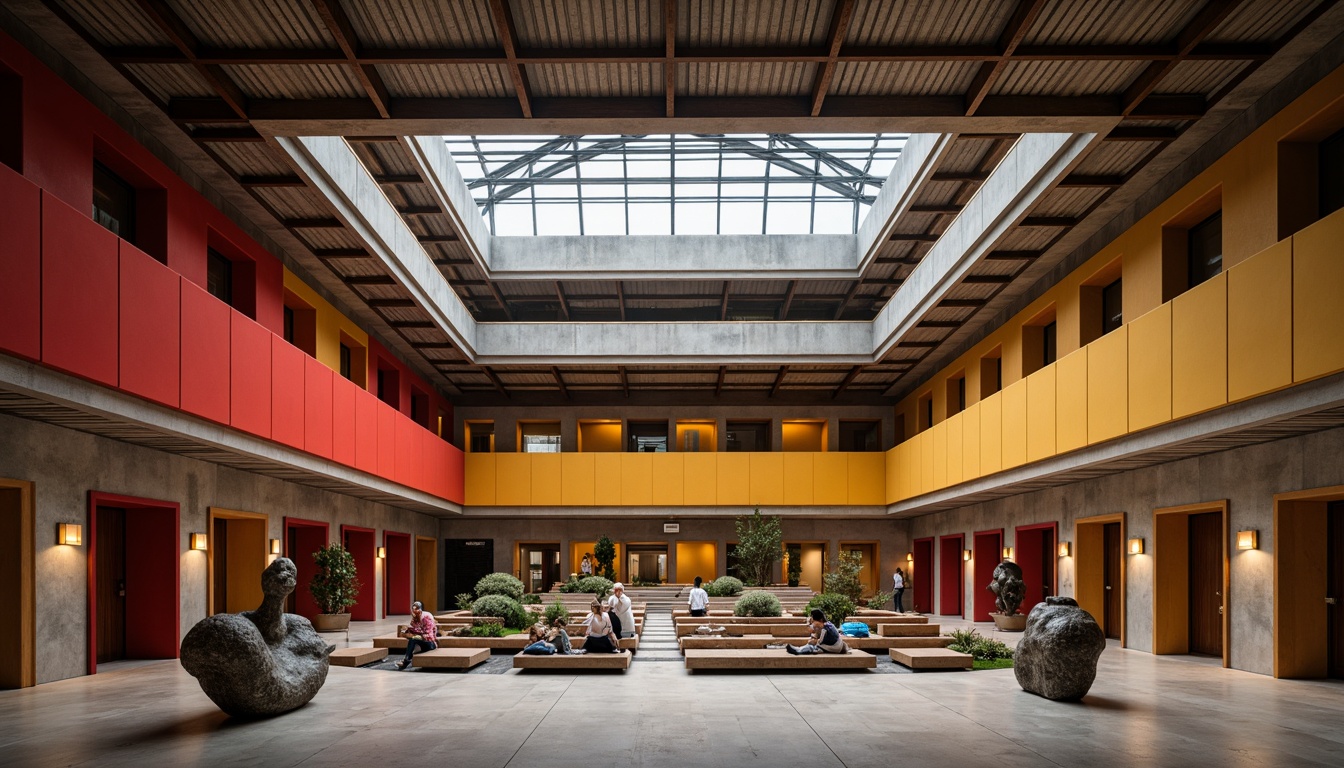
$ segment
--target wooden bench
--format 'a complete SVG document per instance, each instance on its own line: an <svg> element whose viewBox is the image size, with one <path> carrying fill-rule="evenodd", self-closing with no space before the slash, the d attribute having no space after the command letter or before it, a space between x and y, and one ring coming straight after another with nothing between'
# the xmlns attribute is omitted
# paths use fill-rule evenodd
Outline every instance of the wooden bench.
<svg viewBox="0 0 1344 768"><path fill-rule="evenodd" d="M879 616L865 614L845 618L843 622L836 622L836 624L852 622L863 623L867 625L871 631L876 632L881 625L924 625L929 623L928 618L923 616L903 616L899 615Z"/></svg>
<svg viewBox="0 0 1344 768"><path fill-rule="evenodd" d="M891 648L888 653L893 661L913 669L973 669L973 657L969 654L961 653L945 648Z"/></svg>
<svg viewBox="0 0 1344 768"><path fill-rule="evenodd" d="M768 645L784 643L800 644L801 638L781 638L771 635L752 634L735 637L694 635L680 638L679 643L683 652L689 649L734 649L763 648ZM844 641L851 649L883 654L892 648L931 647L945 647L953 642L951 638L939 637L918 637L914 638L873 636L868 638L857 638L845 636Z"/></svg>
<svg viewBox="0 0 1344 768"><path fill-rule="evenodd" d="M886 637L937 637L940 633L941 625L933 624L894 624L882 623L877 626L877 634Z"/></svg>
<svg viewBox="0 0 1344 768"><path fill-rule="evenodd" d="M872 669L876 667L876 657L868 653L852 652L845 654L833 654L825 653L801 655L788 654L785 649L688 649L684 652L686 670L707 669L729 669L767 671L801 669L840 669L844 670L861 669Z"/></svg>
<svg viewBox="0 0 1344 768"><path fill-rule="evenodd" d="M468 669L484 662L490 657L491 653L487 648L440 648L434 650L418 653L413 656L411 664L415 667L428 668L455 669Z"/></svg>
<svg viewBox="0 0 1344 768"><path fill-rule="evenodd" d="M520 669L576 670L599 669L629 669L632 655L628 650L617 653L599 653L576 655L561 654L543 655L516 654L513 659L513 668Z"/></svg>
<svg viewBox="0 0 1344 768"><path fill-rule="evenodd" d="M778 637L788 637L792 638L808 636L811 632L810 626L802 622L794 623L754 624L730 622L717 622L706 622L711 627L723 627L726 634L768 634ZM700 625L694 624L678 624L676 630L677 637L683 637L697 634L697 630Z"/></svg>
<svg viewBox="0 0 1344 768"><path fill-rule="evenodd" d="M374 648L393 649L397 649L404 650L407 645L407 639L398 635L382 635L371 638ZM437 639L437 643L442 645L446 639L452 639L452 636L440 634Z"/></svg>
<svg viewBox="0 0 1344 768"><path fill-rule="evenodd" d="M330 664L335 666L358 667L384 659L388 654L387 648L381 647L372 647L370 648L344 648L333 650L328 656Z"/></svg>

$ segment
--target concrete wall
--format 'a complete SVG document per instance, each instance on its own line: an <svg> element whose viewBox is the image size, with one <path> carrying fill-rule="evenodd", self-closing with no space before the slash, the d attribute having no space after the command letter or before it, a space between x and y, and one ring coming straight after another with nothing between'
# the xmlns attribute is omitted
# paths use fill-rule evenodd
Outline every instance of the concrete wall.
<svg viewBox="0 0 1344 768"><path fill-rule="evenodd" d="M86 606L87 602L87 557L91 541L87 507L90 490L180 503L180 637L207 614L207 553L189 550L190 533L207 531L208 506L269 514L267 538L283 538L283 517L290 516L329 522L331 541L338 540L341 523L376 528L379 545L384 528L430 537L437 533L437 520L421 514L33 421L0 414L0 477L35 482L36 511L36 596L37 682L42 683L86 674L87 656ZM74 547L56 545L57 524L64 522L84 525L84 546ZM375 594L377 615L382 613L383 582L380 565L376 578L361 577L367 594Z"/></svg>
<svg viewBox="0 0 1344 768"><path fill-rule="evenodd" d="M1151 651L1153 645L1154 509L1227 499L1230 588L1224 605L1229 613L1230 664L1235 668L1267 675L1273 671L1273 564L1276 552L1273 536L1273 494L1344 484L1344 429L1335 429L1103 477L911 519L908 523L910 538L965 533L968 548L974 531L1004 527L1005 546L1014 546L1015 526L1059 521L1059 541L1076 542L1075 519L1104 514L1125 513L1128 537L1143 537L1146 554L1126 557L1126 642L1132 650ZM1073 557L1058 560L1058 594L1075 595ZM1259 550L1237 551L1234 546L1237 530L1259 530ZM968 562L964 610L970 615L974 593L986 585L971 583Z"/></svg>

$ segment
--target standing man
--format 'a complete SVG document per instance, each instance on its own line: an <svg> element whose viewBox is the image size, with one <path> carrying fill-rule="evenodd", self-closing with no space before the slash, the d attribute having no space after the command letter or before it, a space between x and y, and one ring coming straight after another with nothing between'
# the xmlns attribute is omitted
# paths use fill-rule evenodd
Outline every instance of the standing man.
<svg viewBox="0 0 1344 768"><path fill-rule="evenodd" d="M418 651L429 651L437 648L437 625L433 615L422 610L422 602L416 601L411 604L412 621L400 634L408 640L404 659L395 665L398 670L403 670L410 665L413 655Z"/></svg>
<svg viewBox="0 0 1344 768"><path fill-rule="evenodd" d="M903 604L903 594L905 587L905 577L902 569L898 567L894 573L893 582L893 588L894 592L893 599L895 611L899 613L904 613Z"/></svg>
<svg viewBox="0 0 1344 768"><path fill-rule="evenodd" d="M608 600L614 633L620 638L635 636L635 622L630 598L625 595L622 583L618 582L613 585L613 594Z"/></svg>
<svg viewBox="0 0 1344 768"><path fill-rule="evenodd" d="M709 602L709 597L706 590L702 588L702 579L699 575L694 578L694 585L689 594L688 603L691 617L702 617L706 615Z"/></svg>

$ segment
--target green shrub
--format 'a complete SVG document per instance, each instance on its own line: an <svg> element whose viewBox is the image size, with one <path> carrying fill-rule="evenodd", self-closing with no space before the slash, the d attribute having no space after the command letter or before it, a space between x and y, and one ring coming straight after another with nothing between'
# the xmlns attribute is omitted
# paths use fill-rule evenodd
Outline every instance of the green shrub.
<svg viewBox="0 0 1344 768"><path fill-rule="evenodd" d="M591 576L578 579L575 592L593 594L599 599L606 596L610 591L614 582L601 576Z"/></svg>
<svg viewBox="0 0 1344 768"><path fill-rule="evenodd" d="M866 600L866 607L873 609L881 609L893 600L894 592L886 592L879 590Z"/></svg>
<svg viewBox="0 0 1344 768"><path fill-rule="evenodd" d="M575 593L579 592L578 585L579 578L575 575L571 574L568 580L558 588L558 591L562 593Z"/></svg>
<svg viewBox="0 0 1344 768"><path fill-rule="evenodd" d="M520 602L524 605L536 605L542 603L542 599L537 595L532 593L528 593L523 595Z"/></svg>
<svg viewBox="0 0 1344 768"><path fill-rule="evenodd" d="M703 586L710 597L724 597L735 596L741 594L743 590L743 582L735 577L727 576L722 576Z"/></svg>
<svg viewBox="0 0 1344 768"><path fill-rule="evenodd" d="M503 637L505 634L505 627L501 624L490 623L474 626L470 628L470 635L473 637Z"/></svg>
<svg viewBox="0 0 1344 768"><path fill-rule="evenodd" d="M476 600L471 606L472 614L479 616L490 616L500 618L505 625L513 627L527 626L531 623L525 610L519 602L511 598L501 595L487 595Z"/></svg>
<svg viewBox="0 0 1344 768"><path fill-rule="evenodd" d="M851 606L859 604L862 599L863 586L859 579L862 568L862 553L854 550L841 550L839 554L839 562L834 571L823 575L824 593L830 593L844 595L849 599Z"/></svg>
<svg viewBox="0 0 1344 768"><path fill-rule="evenodd" d="M782 615L782 606L779 600L774 594L764 591L755 591L746 594L734 605L734 616L777 617Z"/></svg>
<svg viewBox="0 0 1344 768"><path fill-rule="evenodd" d="M1002 642L983 637L974 629L967 630L954 630L944 635L953 639L953 643L947 647L951 650L970 654L978 661L1009 660L1013 658L1013 649Z"/></svg>
<svg viewBox="0 0 1344 768"><path fill-rule="evenodd" d="M361 585L357 578L357 569L353 556L341 544L332 544L313 553L316 570L309 585L310 591L323 614L337 614L345 612L346 608L356 603Z"/></svg>
<svg viewBox="0 0 1344 768"><path fill-rule="evenodd" d="M953 642L948 647L952 650L963 653L968 653L978 640L983 639L974 628L970 629L959 629L950 631L944 634L945 637L952 638Z"/></svg>
<svg viewBox="0 0 1344 768"><path fill-rule="evenodd" d="M568 609L561 602L557 601L546 607L543 614L545 622L548 627L554 624L556 618L563 617L568 621L569 613Z"/></svg>
<svg viewBox="0 0 1344 768"><path fill-rule="evenodd" d="M455 596L455 603L458 609L463 610L469 610L474 600L472 593L460 593Z"/></svg>
<svg viewBox="0 0 1344 768"><path fill-rule="evenodd" d="M845 618L853 614L855 603L846 595L831 593L823 593L813 597L806 606L805 612L810 614L811 610L816 609L822 610L827 619L837 624L843 622Z"/></svg>
<svg viewBox="0 0 1344 768"><path fill-rule="evenodd" d="M475 594L479 598L489 595L501 595L516 601L521 600L524 593L524 585L520 580L507 573L496 572L488 574L480 579L475 586Z"/></svg>

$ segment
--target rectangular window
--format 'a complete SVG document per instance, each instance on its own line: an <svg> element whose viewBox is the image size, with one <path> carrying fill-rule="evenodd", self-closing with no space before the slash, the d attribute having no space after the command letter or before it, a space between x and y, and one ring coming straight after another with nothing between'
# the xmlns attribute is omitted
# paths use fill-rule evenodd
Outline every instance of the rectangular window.
<svg viewBox="0 0 1344 768"><path fill-rule="evenodd" d="M429 407L429 395L413 390L411 396L411 419L418 424L428 427Z"/></svg>
<svg viewBox="0 0 1344 768"><path fill-rule="evenodd" d="M380 359L376 373L376 387L375 394L380 400L396 409L400 410L400 378L399 371Z"/></svg>
<svg viewBox="0 0 1344 768"><path fill-rule="evenodd" d="M519 436L519 451L527 453L561 453L561 431L559 422L534 422L518 424Z"/></svg>
<svg viewBox="0 0 1344 768"><path fill-rule="evenodd" d="M295 344L295 319L294 310L288 306L283 306L283 338L292 345Z"/></svg>
<svg viewBox="0 0 1344 768"><path fill-rule="evenodd" d="M771 445L771 433L770 422L727 421L726 426L726 449L731 452L763 452L772 450Z"/></svg>
<svg viewBox="0 0 1344 768"><path fill-rule="evenodd" d="M916 408L917 430L919 432L926 430L933 426L933 394L929 392L918 397Z"/></svg>
<svg viewBox="0 0 1344 768"><path fill-rule="evenodd" d="M344 344L339 344L339 372L342 377L348 380L353 380L352 373L352 355L350 347Z"/></svg>
<svg viewBox="0 0 1344 768"><path fill-rule="evenodd" d="M966 374L964 370L958 372L948 379L946 389L946 415L950 417L965 410L966 404Z"/></svg>
<svg viewBox="0 0 1344 768"><path fill-rule="evenodd" d="M1321 141L1318 148L1318 176L1319 218L1323 218L1344 207L1344 130L1341 130Z"/></svg>
<svg viewBox="0 0 1344 768"><path fill-rule="evenodd" d="M214 296L228 305L233 306L234 293L233 288L233 262L216 250L210 247L207 251L207 291Z"/></svg>
<svg viewBox="0 0 1344 768"><path fill-rule="evenodd" d="M494 422L467 422L466 427L466 433L469 453L490 453L494 451Z"/></svg>
<svg viewBox="0 0 1344 768"><path fill-rule="evenodd" d="M1042 327L1042 367L1048 366L1057 360L1057 323L1053 321Z"/></svg>
<svg viewBox="0 0 1344 768"><path fill-rule="evenodd" d="M880 450L880 421L845 421L841 420L839 424L839 450L854 452L874 452Z"/></svg>
<svg viewBox="0 0 1344 768"><path fill-rule="evenodd" d="M21 174L22 166L23 102L22 95L22 79L14 72L0 65L0 162Z"/></svg>
<svg viewBox="0 0 1344 768"><path fill-rule="evenodd" d="M1192 288L1219 274L1222 270L1222 259L1223 251L1222 242L1221 211L1219 211L1188 230L1188 287Z"/></svg>
<svg viewBox="0 0 1344 768"><path fill-rule="evenodd" d="M629 422L627 429L627 452L666 452L668 448L668 424L665 420L654 422Z"/></svg>
<svg viewBox="0 0 1344 768"><path fill-rule="evenodd" d="M93 172L93 191L92 218L99 224L113 233L133 244L136 242L135 222L136 218L136 196L134 187L101 163L94 161Z"/></svg>
<svg viewBox="0 0 1344 768"><path fill-rule="evenodd" d="M980 399L982 400L1001 390L1002 386L1002 367L1001 348L996 348L991 354L981 358L980 363Z"/></svg>
<svg viewBox="0 0 1344 768"><path fill-rule="evenodd" d="M1101 301L1102 309L1102 331L1103 335L1119 328L1123 323L1122 298L1122 279L1117 279L1102 289Z"/></svg>

